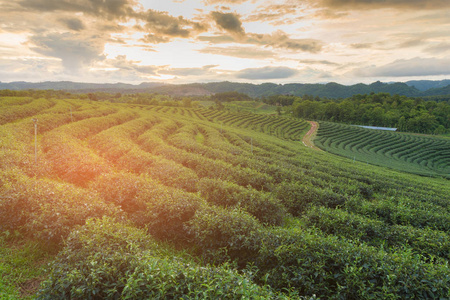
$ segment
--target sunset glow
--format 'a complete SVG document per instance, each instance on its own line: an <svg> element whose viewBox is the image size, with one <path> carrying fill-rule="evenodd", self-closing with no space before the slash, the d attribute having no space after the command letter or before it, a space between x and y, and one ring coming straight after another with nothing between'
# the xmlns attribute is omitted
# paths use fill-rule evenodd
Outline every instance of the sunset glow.
<svg viewBox="0 0 450 300"><path fill-rule="evenodd" d="M442 0L417 1L403 0L396 1L292 0L279 1L267 0L171 0L165 1L139 0L28 0L12 1L0 0L0 81L7 82L24 80L33 82L67 80L89 82L120 82L139 83L145 81L159 81L179 83L221 81L286 83L291 82L337 82L345 84L376 81L404 81L414 79L445 79L450 73L450 2Z"/></svg>

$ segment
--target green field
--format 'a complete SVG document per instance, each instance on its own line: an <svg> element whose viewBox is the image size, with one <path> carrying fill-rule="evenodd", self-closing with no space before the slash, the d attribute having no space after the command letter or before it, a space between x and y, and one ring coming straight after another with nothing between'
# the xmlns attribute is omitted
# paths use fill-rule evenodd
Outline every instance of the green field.
<svg viewBox="0 0 450 300"><path fill-rule="evenodd" d="M322 299L448 299L450 295L450 186L447 179L424 177L375 166L304 147L300 141L310 125L299 119L214 109L118 104L72 99L36 99L28 97L4 97L0 102L0 298L75 299L311 299L316 297ZM35 142L33 118L37 119L38 136Z"/></svg>
<svg viewBox="0 0 450 300"><path fill-rule="evenodd" d="M441 176L446 178L450 178L450 140L443 138L413 134L367 129L355 126L326 122L320 122L320 126L315 141L314 141L317 146L327 151L353 159L406 172L429 176Z"/></svg>
<svg viewBox="0 0 450 300"><path fill-rule="evenodd" d="M277 106L265 104L266 103L255 101L234 101L226 103L225 102L225 107L229 110L235 112L243 112L259 114L269 114L276 115L277 113Z"/></svg>

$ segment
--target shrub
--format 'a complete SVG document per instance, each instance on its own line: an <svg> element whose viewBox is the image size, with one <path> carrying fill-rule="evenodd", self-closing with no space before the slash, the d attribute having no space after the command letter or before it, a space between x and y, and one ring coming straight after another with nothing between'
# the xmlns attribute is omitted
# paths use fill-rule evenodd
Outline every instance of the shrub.
<svg viewBox="0 0 450 300"><path fill-rule="evenodd" d="M345 198L342 196L328 189L320 189L310 184L292 183L285 182L276 186L274 192L276 196L285 206L292 215L297 216L301 215L306 211L310 204L321 205L334 208L345 203Z"/></svg>
<svg viewBox="0 0 450 300"><path fill-rule="evenodd" d="M397 249L405 247L411 247L415 252L420 254L427 258L435 256L446 259L450 259L450 238L448 234L427 228L419 229L411 226L393 225L391 226L379 220L372 219L359 215L350 213L342 210L330 209L322 207L312 207L305 215L303 219L304 224L308 226L314 226L326 233L344 237L350 239L363 241L374 246L386 246L387 250L393 252Z"/></svg>
<svg viewBox="0 0 450 300"><path fill-rule="evenodd" d="M85 186L87 183L103 173L111 172L111 166L103 159L97 155L90 149L84 146L82 142L68 135L64 134L59 135L53 134L45 137L44 140L46 153L46 157L51 163L53 167L54 173L64 180L80 186Z"/></svg>
<svg viewBox="0 0 450 300"><path fill-rule="evenodd" d="M436 299L450 297L450 279L447 265L430 264L423 262L419 256L403 251L389 254L382 250L347 241L331 236L325 237L314 231L307 232L279 229L266 234L256 265L260 268L261 280L267 279L267 283L277 290L282 290L288 288L294 288L301 294L310 294L314 293L326 299L407 299L412 298L425 299L429 298Z"/></svg>
<svg viewBox="0 0 450 300"><path fill-rule="evenodd" d="M234 206L238 206L244 208L249 213L258 219L261 223L273 225L281 225L285 216L286 212L285 208L278 200L274 198L268 193L258 191L250 187L245 188L236 184L215 179L204 178L199 181L198 190L204 198L205 198L210 202L223 207Z"/></svg>
<svg viewBox="0 0 450 300"><path fill-rule="evenodd" d="M146 226L149 230L151 234L157 238L166 240L186 240L187 236L183 225L194 217L193 216L204 200L196 194L186 192L182 190L164 186L146 175L139 176L131 173L113 173L101 176L91 185L107 202L111 202L121 207L128 215L131 220L138 226Z"/></svg>
<svg viewBox="0 0 450 300"><path fill-rule="evenodd" d="M160 239L166 240L185 241L188 237L185 228L185 224L192 219L197 211L205 201L197 195L180 190L163 186L150 181L139 193L136 197L138 202L145 204L145 211L139 215L140 219L135 223L147 226L151 234Z"/></svg>
<svg viewBox="0 0 450 300"><path fill-rule="evenodd" d="M192 241L200 247L203 254L209 254L219 251L225 251L228 255L218 259L225 259L228 257L232 259L236 259L241 266L253 260L260 246L262 233L262 228L258 221L253 217L238 208L226 209L219 207L204 207L197 211L195 216L191 221L187 223L187 230L192 236Z"/></svg>
<svg viewBox="0 0 450 300"><path fill-rule="evenodd" d="M66 237L74 226L83 224L87 218L94 217L100 217L106 215L115 215L119 213L116 207L112 205L108 205L101 200L96 193L75 187L69 184L59 183L48 180L41 180L31 179L24 176L15 176L17 177L3 179L3 185L0 194L0 226L6 229L13 229L20 230L29 235L43 239L57 242Z"/></svg>
<svg viewBox="0 0 450 300"><path fill-rule="evenodd" d="M12 106L2 107L2 112L0 115L0 125L20 119L31 116L47 108L51 107L55 104L53 101L44 99L36 99L29 103L22 105L16 105Z"/></svg>
<svg viewBox="0 0 450 300"><path fill-rule="evenodd" d="M148 178L130 173L108 173L97 177L95 181L91 182L90 188L96 191L106 202L113 203L122 208L122 210L128 213L134 213L145 210L145 204L137 200L137 196L141 190L152 181Z"/></svg>
<svg viewBox="0 0 450 300"><path fill-rule="evenodd" d="M355 213L364 215L372 218L381 220L385 223L392 225L398 225L411 226L419 228L423 228L428 227L434 230L439 230L448 233L450 232L450 217L446 212L448 211L444 208L436 210L435 206L433 210L429 209L409 207L412 206L407 201L403 200L402 203L395 203L396 199L392 198L373 202L364 201L360 202L350 201L346 206L346 210Z"/></svg>
<svg viewBox="0 0 450 300"><path fill-rule="evenodd" d="M225 265L221 267L199 266L185 255L164 249L161 245L157 244L143 231L107 218L90 221L83 227L78 227L69 237L64 248L51 266L51 272L49 278L43 283L37 299L166 299L234 299L238 298L253 299L271 298L275 295L267 288L262 288L253 283L248 277L239 274L234 270Z"/></svg>

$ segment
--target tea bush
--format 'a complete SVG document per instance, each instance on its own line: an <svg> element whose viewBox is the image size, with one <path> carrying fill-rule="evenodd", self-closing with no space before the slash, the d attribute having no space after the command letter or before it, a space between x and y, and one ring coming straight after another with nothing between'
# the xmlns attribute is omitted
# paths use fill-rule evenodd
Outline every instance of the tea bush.
<svg viewBox="0 0 450 300"><path fill-rule="evenodd" d="M165 240L181 241L185 241L188 237L185 226L193 218L197 211L205 201L196 194L186 192L181 190L163 186L154 182L148 181L146 185L136 196L138 202L145 204L145 210L142 214L138 212L140 218L134 218L137 224L145 225L151 234L157 238Z"/></svg>
<svg viewBox="0 0 450 300"><path fill-rule="evenodd" d="M204 207L197 211L193 219L186 224L187 232L192 236L193 244L198 245L203 254L212 254L210 253L225 251L225 255L218 260L230 258L237 261L242 266L254 259L256 254L261 246L262 228L260 223L253 217L237 208L233 208L227 209L219 207Z"/></svg>
<svg viewBox="0 0 450 300"><path fill-rule="evenodd" d="M295 216L299 216L305 212L311 204L318 205L322 205L328 207L335 208L345 203L346 199L342 196L328 189L320 189L308 183L291 183L285 182L275 186L274 193L279 200L283 203L290 213Z"/></svg>
<svg viewBox="0 0 450 300"><path fill-rule="evenodd" d="M117 172L115 173L110 173L104 174L98 177L92 182L91 182L89 187L97 192L108 203L112 203L118 206L125 212L131 214L145 211L145 204L138 200L137 196L149 183L149 178L147 178L143 175L139 176L131 173L121 173Z"/></svg>
<svg viewBox="0 0 450 300"><path fill-rule="evenodd" d="M359 214L361 214L372 218L381 220L386 223L392 225L400 225L411 226L419 228L429 227L429 228L442 231L449 233L450 231L450 216L446 213L442 213L443 210L439 211L433 211L417 208L413 208L403 205L396 204L392 199L387 200L382 200L374 202L370 202L364 201L359 203L349 202L346 206L346 210Z"/></svg>
<svg viewBox="0 0 450 300"><path fill-rule="evenodd" d="M52 107L56 103L52 101L44 99L36 99L31 102L26 104L2 107L2 112L0 115L0 125L1 125L28 117L33 115L45 109Z"/></svg>
<svg viewBox="0 0 450 300"><path fill-rule="evenodd" d="M150 238L144 231L108 218L104 218L100 220L91 220L83 227L78 227L68 238L65 246L51 266L51 273L49 277L43 284L36 299L172 299L234 299L238 298L247 299L260 299L275 298L276 294L253 283L249 278L224 265L220 267L206 266L200 266L184 254L165 249Z"/></svg>
<svg viewBox="0 0 450 300"><path fill-rule="evenodd" d="M301 294L310 294L314 293L328 299L406 299L410 298L429 299L445 299L450 297L450 279L447 264L429 264L421 261L420 257L404 251L388 254L384 251L349 241L345 241L333 236L324 237L316 232L298 232L279 229L272 232L263 242L264 246L259 253L257 265L269 285L278 290L289 288L294 288Z"/></svg>
<svg viewBox="0 0 450 300"><path fill-rule="evenodd" d="M13 177L5 176L2 179L0 194L0 229L20 230L28 235L40 238L45 240L58 242L69 234L74 226L84 224L86 219L93 217L110 216L119 214L119 210L115 206L109 205L103 202L96 193L78 188L70 184L53 182L49 180L41 179L30 179L23 175L21 176L14 175Z"/></svg>
<svg viewBox="0 0 450 300"><path fill-rule="evenodd" d="M408 246L416 252L427 258L434 257L439 257L450 260L450 238L448 234L427 228L420 229L409 226L395 225L391 226L381 221L354 214L341 210L330 209L322 207L312 207L305 215L303 219L305 225L309 227L314 226L326 233L351 239L363 241L374 246L384 246L387 251L399 249Z"/></svg>
<svg viewBox="0 0 450 300"><path fill-rule="evenodd" d="M283 205L276 199L275 199L268 193L258 191L251 188L245 188L236 184L215 179L203 178L198 182L198 190L204 198L210 202L223 207L227 207L238 206L244 208L249 213L258 219L261 223L273 225L281 225L286 214L286 211Z"/></svg>
<svg viewBox="0 0 450 300"><path fill-rule="evenodd" d="M156 238L177 241L186 241L188 237L185 228L185 223L191 220L194 216L197 210L205 201L196 194L189 193L182 190L162 185L147 175L138 176L131 173L111 173L99 177L91 185L92 188L102 195L106 202L113 203L121 208L136 225L143 227L147 227L150 233Z"/></svg>

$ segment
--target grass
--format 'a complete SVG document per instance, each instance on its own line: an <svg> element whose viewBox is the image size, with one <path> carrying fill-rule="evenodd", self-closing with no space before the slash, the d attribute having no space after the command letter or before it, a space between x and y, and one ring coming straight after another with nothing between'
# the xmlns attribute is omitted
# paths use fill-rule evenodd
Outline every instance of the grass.
<svg viewBox="0 0 450 300"><path fill-rule="evenodd" d="M6 232L3 232L3 236L0 240L0 272L0 299L33 299L33 296L39 288L40 284L47 275L45 268L46 264L50 261L54 255L47 245L33 239L24 239L19 236L6 238Z"/></svg>

